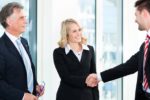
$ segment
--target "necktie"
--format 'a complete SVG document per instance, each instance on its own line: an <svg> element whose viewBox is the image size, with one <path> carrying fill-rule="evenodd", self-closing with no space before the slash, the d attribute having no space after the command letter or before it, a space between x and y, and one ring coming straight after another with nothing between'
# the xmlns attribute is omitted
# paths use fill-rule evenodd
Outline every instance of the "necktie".
<svg viewBox="0 0 150 100"><path fill-rule="evenodd" d="M144 75L143 73L144 76L143 81L143 86L146 91L149 87L148 84L148 82L147 77L145 71L145 67L147 55L149 45L150 37L150 36L147 35L145 42L144 51L144 60L143 64L144 72L143 70Z"/></svg>
<svg viewBox="0 0 150 100"><path fill-rule="evenodd" d="M16 40L17 45L19 50L19 52L23 60L25 67L27 75L27 81L28 89L32 94L33 90L33 73L31 67L31 63L28 55L26 51L21 42L20 38Z"/></svg>

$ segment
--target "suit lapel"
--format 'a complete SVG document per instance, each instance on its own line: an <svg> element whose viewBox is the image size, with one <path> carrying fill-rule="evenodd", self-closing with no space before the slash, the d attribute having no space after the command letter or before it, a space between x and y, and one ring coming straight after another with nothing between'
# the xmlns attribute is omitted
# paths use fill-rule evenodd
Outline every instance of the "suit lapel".
<svg viewBox="0 0 150 100"><path fill-rule="evenodd" d="M88 55L89 51L85 50L83 50L81 59L80 63L82 64L86 62L88 58Z"/></svg>
<svg viewBox="0 0 150 100"><path fill-rule="evenodd" d="M72 62L73 61L79 62L79 61L75 54L74 54L72 50L71 49L67 55L71 60L72 58Z"/></svg>
<svg viewBox="0 0 150 100"><path fill-rule="evenodd" d="M83 63L85 63L89 55L88 56L89 51L85 50L83 50L81 58L81 60L79 61L75 54L74 54L72 50L70 50L68 54L68 57L72 59L72 60L82 64Z"/></svg>
<svg viewBox="0 0 150 100"><path fill-rule="evenodd" d="M29 50L29 47L27 41L21 38L21 42L23 45L23 46L25 49L27 53L30 60L32 69L33 69L32 63L33 64Z"/></svg>
<svg viewBox="0 0 150 100"><path fill-rule="evenodd" d="M145 69L148 80L149 87L150 85L150 43L149 45L147 55L146 64Z"/></svg>
<svg viewBox="0 0 150 100"><path fill-rule="evenodd" d="M23 46L25 49L29 57L30 57L29 49L28 44L24 41L23 40L21 37L21 42L23 45Z"/></svg>
<svg viewBox="0 0 150 100"><path fill-rule="evenodd" d="M8 49L14 56L17 56L15 57L19 60L22 60L22 58L17 49L10 39L8 38L6 34L5 34L1 37L3 38Z"/></svg>

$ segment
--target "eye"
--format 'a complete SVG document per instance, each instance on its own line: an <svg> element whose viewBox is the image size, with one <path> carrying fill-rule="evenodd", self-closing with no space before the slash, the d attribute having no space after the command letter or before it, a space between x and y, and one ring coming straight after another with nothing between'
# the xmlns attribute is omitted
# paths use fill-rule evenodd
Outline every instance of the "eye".
<svg viewBox="0 0 150 100"><path fill-rule="evenodd" d="M73 33L77 32L77 30L73 30Z"/></svg>
<svg viewBox="0 0 150 100"><path fill-rule="evenodd" d="M79 30L79 32L82 31L82 28L79 28L78 32Z"/></svg>

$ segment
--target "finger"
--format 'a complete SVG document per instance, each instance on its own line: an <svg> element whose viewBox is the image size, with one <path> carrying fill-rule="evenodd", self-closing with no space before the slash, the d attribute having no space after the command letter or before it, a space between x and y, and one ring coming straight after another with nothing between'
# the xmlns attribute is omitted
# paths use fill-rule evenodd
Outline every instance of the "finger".
<svg viewBox="0 0 150 100"><path fill-rule="evenodd" d="M92 86L92 85L95 81L92 77L87 83L88 86Z"/></svg>
<svg viewBox="0 0 150 100"><path fill-rule="evenodd" d="M40 86L36 86L36 91L39 92L40 92Z"/></svg>
<svg viewBox="0 0 150 100"><path fill-rule="evenodd" d="M91 80L95 79L94 75L92 74L90 74L87 79L87 82Z"/></svg>
<svg viewBox="0 0 150 100"><path fill-rule="evenodd" d="M87 83L90 79L90 75L88 75L86 79L86 81Z"/></svg>
<svg viewBox="0 0 150 100"><path fill-rule="evenodd" d="M38 100L38 99L35 95L33 99L34 100Z"/></svg>
<svg viewBox="0 0 150 100"><path fill-rule="evenodd" d="M86 82L87 84L91 84L93 80L91 76Z"/></svg>
<svg viewBox="0 0 150 100"><path fill-rule="evenodd" d="M40 94L41 97L44 93L44 92L43 90Z"/></svg>
<svg viewBox="0 0 150 100"><path fill-rule="evenodd" d="M97 79L93 78L88 82L87 86L88 85L90 87L94 87L98 85L98 83Z"/></svg>

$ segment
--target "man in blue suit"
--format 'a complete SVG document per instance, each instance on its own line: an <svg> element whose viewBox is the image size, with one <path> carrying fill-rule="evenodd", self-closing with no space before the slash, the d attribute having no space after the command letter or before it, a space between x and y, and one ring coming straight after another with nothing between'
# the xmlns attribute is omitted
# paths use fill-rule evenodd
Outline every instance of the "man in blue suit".
<svg viewBox="0 0 150 100"><path fill-rule="evenodd" d="M16 2L11 2L13 3L8 3L7 5L3 7L0 13L0 21L1 25L5 28L5 31L3 35L0 39L0 100L38 100L37 93L41 96L44 93L40 91L41 86L37 84L36 78L35 75L35 69L33 63L31 59L31 56L29 52L29 47L27 42L26 39L22 38L21 36L22 34L25 30L27 22L25 13L22 5ZM17 40L21 42L20 43L18 46Z"/></svg>

